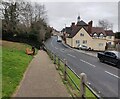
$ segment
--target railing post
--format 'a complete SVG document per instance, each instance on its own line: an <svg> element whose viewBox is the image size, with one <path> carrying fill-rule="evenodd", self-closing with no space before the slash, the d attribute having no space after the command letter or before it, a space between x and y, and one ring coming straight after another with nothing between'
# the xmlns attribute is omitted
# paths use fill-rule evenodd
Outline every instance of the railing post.
<svg viewBox="0 0 120 99"><path fill-rule="evenodd" d="M87 81L87 77L85 73L81 73L80 76L81 83L80 84L80 94L82 98L83 99L85 99L85 95L86 91L85 89L85 85Z"/></svg>
<svg viewBox="0 0 120 99"><path fill-rule="evenodd" d="M60 62L60 58L58 56L58 69L59 71Z"/></svg>
<svg viewBox="0 0 120 99"><path fill-rule="evenodd" d="M52 61L52 52L50 52L50 57Z"/></svg>
<svg viewBox="0 0 120 99"><path fill-rule="evenodd" d="M50 50L48 51L47 49L47 52L51 59L51 51Z"/></svg>
<svg viewBox="0 0 120 99"><path fill-rule="evenodd" d="M64 78L65 82L67 79L66 75L67 77L67 70L66 72L67 68L67 62L65 58L64 60Z"/></svg>
<svg viewBox="0 0 120 99"><path fill-rule="evenodd" d="M54 64L56 64L56 55L54 53Z"/></svg>
<svg viewBox="0 0 120 99"><path fill-rule="evenodd" d="M53 53L51 51L51 58L53 61Z"/></svg>

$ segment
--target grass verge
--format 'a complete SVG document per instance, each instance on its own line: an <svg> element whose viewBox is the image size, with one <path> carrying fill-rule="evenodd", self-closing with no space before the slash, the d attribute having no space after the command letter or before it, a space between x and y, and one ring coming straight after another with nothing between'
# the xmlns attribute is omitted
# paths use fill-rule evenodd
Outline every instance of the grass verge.
<svg viewBox="0 0 120 99"><path fill-rule="evenodd" d="M0 45L0 99L2 98L2 47Z"/></svg>
<svg viewBox="0 0 120 99"><path fill-rule="evenodd" d="M7 98L7 99L11 97L11 96L15 91L21 80L25 71L28 66L28 65L32 59L32 56L30 56L25 53L25 49L27 48L31 48L32 47L26 44L20 43L19 43L4 41L2 41L2 98L5 98L3 99Z"/></svg>

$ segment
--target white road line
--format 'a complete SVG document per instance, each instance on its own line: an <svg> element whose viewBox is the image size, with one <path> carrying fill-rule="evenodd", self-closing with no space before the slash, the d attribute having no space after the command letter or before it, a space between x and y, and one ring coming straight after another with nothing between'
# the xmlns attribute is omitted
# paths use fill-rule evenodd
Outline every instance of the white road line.
<svg viewBox="0 0 120 99"><path fill-rule="evenodd" d="M120 79L120 77L107 71L104 71L107 73L115 77Z"/></svg>
<svg viewBox="0 0 120 99"><path fill-rule="evenodd" d="M58 49L56 46L55 49Z"/></svg>
<svg viewBox="0 0 120 99"><path fill-rule="evenodd" d="M92 64L81 59L79 60L93 67L97 67L96 66Z"/></svg>
<svg viewBox="0 0 120 99"><path fill-rule="evenodd" d="M61 49L60 51L63 52L65 51Z"/></svg>
<svg viewBox="0 0 120 99"><path fill-rule="evenodd" d="M66 54L68 55L75 58L76 57L70 54Z"/></svg>
<svg viewBox="0 0 120 99"><path fill-rule="evenodd" d="M51 42L52 48L53 46L53 38Z"/></svg>

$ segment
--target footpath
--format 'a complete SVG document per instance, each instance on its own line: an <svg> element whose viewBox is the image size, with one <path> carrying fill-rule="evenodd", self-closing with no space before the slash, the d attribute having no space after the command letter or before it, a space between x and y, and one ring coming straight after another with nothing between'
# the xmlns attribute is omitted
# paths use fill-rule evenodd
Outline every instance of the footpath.
<svg viewBox="0 0 120 99"><path fill-rule="evenodd" d="M46 52L42 50L39 50L37 54L33 59L29 65L27 70L24 76L22 82L21 80L20 86L19 86L17 91L16 92L13 97L70 97L70 95L67 91L66 87L63 83L58 72L55 68L55 66L51 60L50 59Z"/></svg>

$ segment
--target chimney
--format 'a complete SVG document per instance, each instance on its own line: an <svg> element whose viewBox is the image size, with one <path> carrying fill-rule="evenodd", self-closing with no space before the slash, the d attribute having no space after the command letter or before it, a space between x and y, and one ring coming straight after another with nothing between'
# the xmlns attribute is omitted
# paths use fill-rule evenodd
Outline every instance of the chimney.
<svg viewBox="0 0 120 99"><path fill-rule="evenodd" d="M71 25L72 30L75 26L75 22L72 22Z"/></svg>
<svg viewBox="0 0 120 99"><path fill-rule="evenodd" d="M92 31L92 25L93 21L89 21L91 22L88 22L88 33L90 34Z"/></svg>

